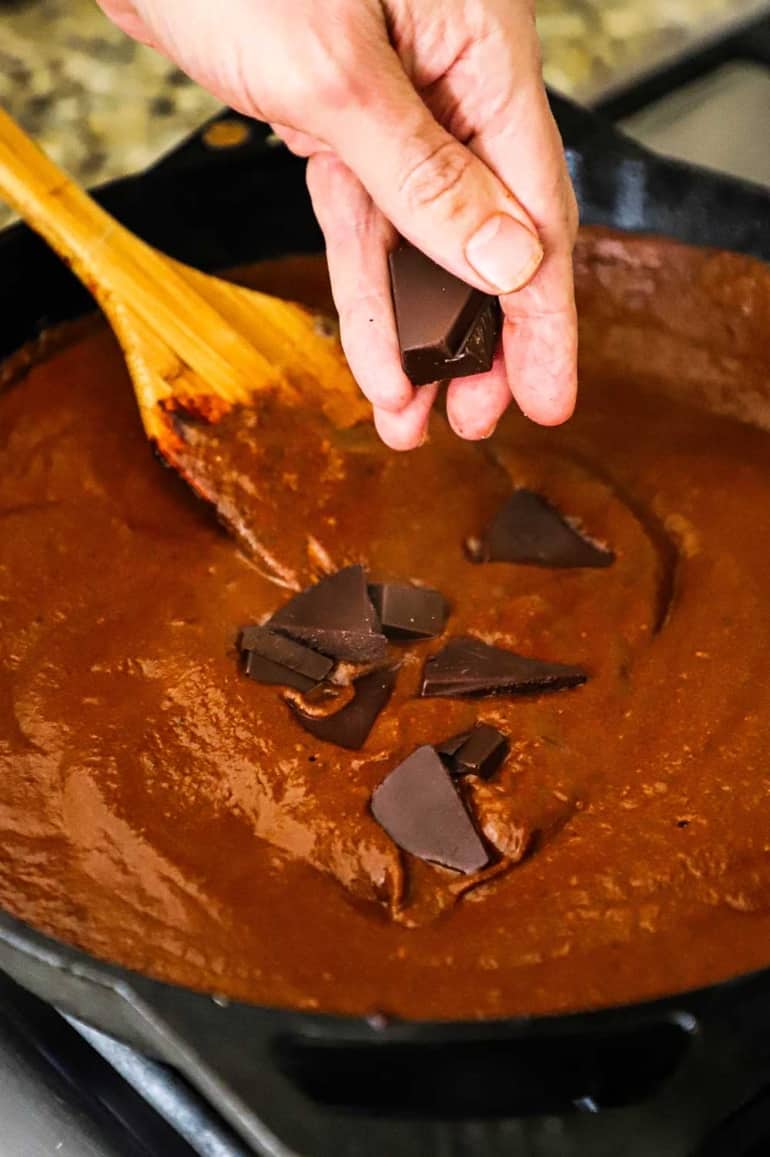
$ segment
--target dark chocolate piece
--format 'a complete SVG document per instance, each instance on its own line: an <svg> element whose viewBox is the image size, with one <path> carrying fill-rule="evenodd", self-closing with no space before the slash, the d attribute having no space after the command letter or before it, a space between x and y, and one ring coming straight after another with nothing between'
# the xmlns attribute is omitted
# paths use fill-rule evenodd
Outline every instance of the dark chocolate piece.
<svg viewBox="0 0 770 1157"><path fill-rule="evenodd" d="M443 759L451 774L456 775L472 774L484 779L490 778L498 768L506 756L508 748L507 738L493 726L485 723L477 723L471 732L456 736L436 746L436 750Z"/></svg>
<svg viewBox="0 0 770 1157"><path fill-rule="evenodd" d="M316 738L352 750L358 750L363 746L379 714L388 702L395 685L398 667L392 666L370 672L354 681L354 696L343 708L331 715L322 716L308 715L295 703L289 701L289 706L301 726Z"/></svg>
<svg viewBox="0 0 770 1157"><path fill-rule="evenodd" d="M514 652L491 646L476 638L467 636L451 639L444 648L427 660L423 672L421 695L425 697L438 696L451 697L540 692L578 686L586 681L587 675L580 667L547 662L518 655Z"/></svg>
<svg viewBox="0 0 770 1157"><path fill-rule="evenodd" d="M388 641L380 631L375 611L368 596L365 573L361 565L352 565L341 570L295 596L275 613L268 624L270 628L292 637L333 658L358 663L377 662L385 657Z"/></svg>
<svg viewBox="0 0 770 1157"><path fill-rule="evenodd" d="M586 538L554 507L540 495L525 488L514 492L486 529L480 545L469 551L473 562L497 561L566 568L593 567L608 567L615 559L614 553Z"/></svg>
<svg viewBox="0 0 770 1157"><path fill-rule="evenodd" d="M302 692L309 692L318 686L328 675L334 665L332 660L293 640L263 627L250 626L244 629L241 638L241 648L244 661L244 670L254 681L292 687Z"/></svg>
<svg viewBox="0 0 770 1157"><path fill-rule="evenodd" d="M370 598L379 617L382 631L389 639L402 640L431 638L442 634L449 612L448 604L441 593L433 589L392 582L377 584L370 584L368 588Z"/></svg>
<svg viewBox="0 0 770 1157"><path fill-rule="evenodd" d="M263 657L253 652L245 652L244 672L256 682L264 684L273 684L295 688L302 692L309 692L315 685L313 681L288 668Z"/></svg>
<svg viewBox="0 0 770 1157"><path fill-rule="evenodd" d="M403 368L414 385L485 372L491 368L500 327L501 313L498 299L473 288L445 270L413 246L403 241L389 254L391 286Z"/></svg>
<svg viewBox="0 0 770 1157"><path fill-rule="evenodd" d="M423 860L434 862L464 873L479 872L489 861L489 856L445 767L433 747L423 745L392 771L371 796L372 815L399 847Z"/></svg>
<svg viewBox="0 0 770 1157"><path fill-rule="evenodd" d="M469 737L472 732L468 731L454 736L438 744L434 745L436 751L451 771L454 757Z"/></svg>
<svg viewBox="0 0 770 1157"><path fill-rule="evenodd" d="M310 691L326 678L333 665L333 660L292 639L277 633L264 626L250 625L241 630L240 646L244 659L244 668L247 674L257 682L289 686L303 692Z"/></svg>

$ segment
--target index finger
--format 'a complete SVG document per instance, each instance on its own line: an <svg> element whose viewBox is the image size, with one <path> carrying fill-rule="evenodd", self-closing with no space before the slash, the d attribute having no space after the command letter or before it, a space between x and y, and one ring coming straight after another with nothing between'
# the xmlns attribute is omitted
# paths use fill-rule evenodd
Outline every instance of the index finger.
<svg viewBox="0 0 770 1157"><path fill-rule="evenodd" d="M340 322L340 336L351 370L363 392L377 409L399 413L414 399L414 390L401 365L389 280L387 253L395 238L395 231L384 218L352 171L332 152L317 152L308 161L307 181L316 215L324 235L332 291Z"/></svg>

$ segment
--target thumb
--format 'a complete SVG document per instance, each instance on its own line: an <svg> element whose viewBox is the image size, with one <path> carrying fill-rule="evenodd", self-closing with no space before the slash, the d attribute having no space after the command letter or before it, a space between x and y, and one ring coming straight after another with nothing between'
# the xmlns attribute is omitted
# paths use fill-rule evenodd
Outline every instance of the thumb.
<svg viewBox="0 0 770 1157"><path fill-rule="evenodd" d="M350 100L336 103L321 127L324 138L357 176L381 211L406 238L451 272L479 288L498 295L511 292L528 283L544 257L536 229L526 211L490 168L436 121L405 74L393 49L382 47L371 73L376 73L377 84L353 94Z"/></svg>

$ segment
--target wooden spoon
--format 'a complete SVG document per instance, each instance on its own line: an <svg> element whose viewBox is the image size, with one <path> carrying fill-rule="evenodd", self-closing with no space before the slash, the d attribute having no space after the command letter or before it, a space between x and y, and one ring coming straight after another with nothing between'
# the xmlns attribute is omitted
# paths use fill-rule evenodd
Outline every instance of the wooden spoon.
<svg viewBox="0 0 770 1157"><path fill-rule="evenodd" d="M234 408L252 405L265 392L277 393L288 406L310 405L319 410L338 428L350 426L369 412L349 372L333 323L296 304L244 288L200 272L163 255L122 226L43 153L6 112L0 109L0 194L59 255L95 297L117 336L129 369L145 431L163 458L183 475L196 492L216 506L220 514L252 551L260 552L255 530L243 527L231 495L223 497L215 471L197 468L179 416L214 424Z"/></svg>

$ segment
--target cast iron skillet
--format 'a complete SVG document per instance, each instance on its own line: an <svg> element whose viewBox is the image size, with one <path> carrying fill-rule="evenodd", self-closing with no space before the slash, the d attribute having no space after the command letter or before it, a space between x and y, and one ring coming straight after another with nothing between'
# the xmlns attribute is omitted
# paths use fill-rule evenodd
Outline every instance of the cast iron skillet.
<svg viewBox="0 0 770 1157"><path fill-rule="evenodd" d="M44 999L172 1064L208 1097L256 1151L267 1155L410 1157L514 1154L604 1157L692 1157L708 1132L770 1084L770 969L677 997L576 1015L459 1023L404 1023L306 1014L231 1003L145 978L71 949L0 911L0 968ZM211 270L291 252L318 251L322 244L302 181L302 163L269 142L265 128L251 124L248 142L230 149L208 149L200 133L146 174L105 187L100 198L121 220L176 257ZM553 97L584 220L741 251L770 260L770 191L653 156L575 105ZM17 348L46 326L92 309L92 301L47 249L22 226L0 234L0 357Z"/></svg>

